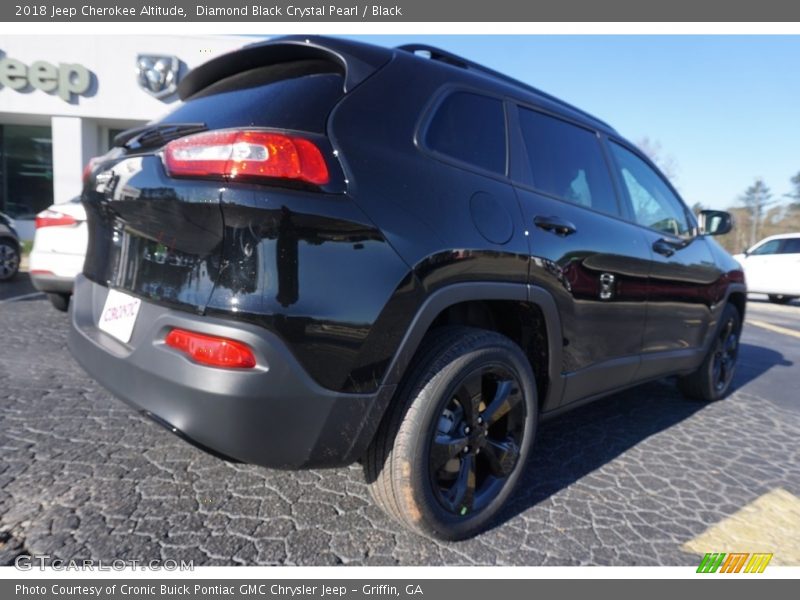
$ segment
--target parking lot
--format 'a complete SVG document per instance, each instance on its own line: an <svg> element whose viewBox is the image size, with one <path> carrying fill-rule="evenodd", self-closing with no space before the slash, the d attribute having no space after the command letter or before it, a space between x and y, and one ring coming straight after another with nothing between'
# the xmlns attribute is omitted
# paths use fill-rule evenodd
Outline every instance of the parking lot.
<svg viewBox="0 0 800 600"><path fill-rule="evenodd" d="M437 542L406 532L371 504L359 467L291 473L223 462L186 444L116 401L83 373L66 351L67 316L52 309L42 295L34 295L23 277L0 291L0 564L11 564L18 554L48 554L58 559L184 559L199 565L235 564L572 565L696 565L705 551L774 552L773 564L800 564L800 303L778 307L759 299L749 302L734 393L722 402L705 405L684 400L671 380L658 381L611 397L543 424L523 482L500 525L472 540L458 543Z"/></svg>

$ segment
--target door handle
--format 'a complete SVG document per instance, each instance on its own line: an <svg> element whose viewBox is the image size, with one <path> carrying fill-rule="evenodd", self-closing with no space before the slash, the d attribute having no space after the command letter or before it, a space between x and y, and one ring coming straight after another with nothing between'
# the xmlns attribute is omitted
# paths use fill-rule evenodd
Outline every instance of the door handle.
<svg viewBox="0 0 800 600"><path fill-rule="evenodd" d="M678 241L674 241L664 238L660 238L653 243L652 248L654 251L667 257L672 256L676 251L686 247L690 242L682 240Z"/></svg>
<svg viewBox="0 0 800 600"><path fill-rule="evenodd" d="M571 222L556 216L551 216L547 217L541 216L536 216L533 220L534 224L539 228L556 234L563 237L570 235L576 232L577 230L576 226Z"/></svg>

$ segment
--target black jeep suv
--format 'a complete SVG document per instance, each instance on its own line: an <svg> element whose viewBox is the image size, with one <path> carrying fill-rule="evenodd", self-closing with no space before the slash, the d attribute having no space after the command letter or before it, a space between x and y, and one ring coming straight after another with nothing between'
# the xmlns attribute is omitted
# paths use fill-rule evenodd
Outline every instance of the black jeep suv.
<svg viewBox="0 0 800 600"><path fill-rule="evenodd" d="M728 393L736 361L746 293L741 267L708 236L731 229L728 214L708 211L697 221L653 163L605 123L549 95L457 56L424 45L388 49L338 39L290 37L253 45L214 59L189 73L178 87L183 103L162 120L119 135L111 152L91 163L82 199L88 213L90 241L83 275L76 281L69 343L74 356L93 377L131 405L185 439L223 457L271 467L296 469L362 462L376 503L413 529L446 539L465 538L492 524L523 470L540 418L653 378L676 375L685 394L709 402Z"/></svg>

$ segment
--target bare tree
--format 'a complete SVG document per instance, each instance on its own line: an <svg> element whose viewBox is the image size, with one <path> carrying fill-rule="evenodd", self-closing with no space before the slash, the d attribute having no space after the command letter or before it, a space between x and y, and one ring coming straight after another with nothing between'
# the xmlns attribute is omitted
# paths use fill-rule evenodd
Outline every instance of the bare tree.
<svg viewBox="0 0 800 600"><path fill-rule="evenodd" d="M652 140L646 136L636 142L637 147L661 170L663 174L675 184L674 180L677 179L678 171L677 163L673 156L665 153L662 148L661 143L656 140Z"/></svg>
<svg viewBox="0 0 800 600"><path fill-rule="evenodd" d="M800 208L800 171L790 179L793 190L787 196L793 200L792 205L796 207L796 208Z"/></svg>
<svg viewBox="0 0 800 600"><path fill-rule="evenodd" d="M771 191L762 178L756 178L754 184L750 186L740 198L741 204L750 212L750 246L754 245L759 238L759 230L764 210L768 206L773 203Z"/></svg>

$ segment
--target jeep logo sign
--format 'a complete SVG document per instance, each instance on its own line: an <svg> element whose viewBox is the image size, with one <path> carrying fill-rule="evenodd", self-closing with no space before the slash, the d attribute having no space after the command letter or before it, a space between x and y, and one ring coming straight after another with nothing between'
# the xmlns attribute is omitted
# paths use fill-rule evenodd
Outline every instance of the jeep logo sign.
<svg viewBox="0 0 800 600"><path fill-rule="evenodd" d="M83 65L72 63L59 63L58 66L45 61L37 61L28 66L16 59L5 57L0 60L0 88L5 87L19 91L24 90L29 85L36 89L49 93L55 93L66 102L70 102L73 94L80 95L87 92L91 83L91 72Z"/></svg>

